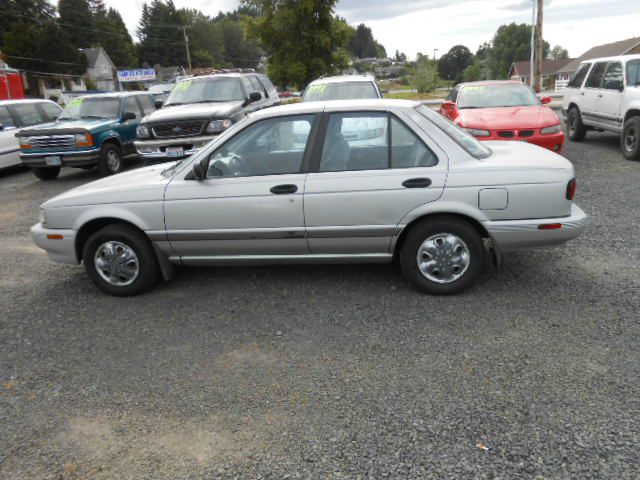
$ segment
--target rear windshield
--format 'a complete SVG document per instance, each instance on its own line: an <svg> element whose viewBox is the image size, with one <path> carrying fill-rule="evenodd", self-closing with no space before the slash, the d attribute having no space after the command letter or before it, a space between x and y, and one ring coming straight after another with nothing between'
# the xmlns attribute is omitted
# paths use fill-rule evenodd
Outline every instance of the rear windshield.
<svg viewBox="0 0 640 480"><path fill-rule="evenodd" d="M302 98L302 102L339 100L360 99L376 99L380 97L373 83L369 81L356 82L332 83L311 85L305 91Z"/></svg>
<svg viewBox="0 0 640 480"><path fill-rule="evenodd" d="M483 159L491 156L492 152L490 149L443 116L420 104L415 110L432 123L446 134L455 142L463 148L469 154L478 159Z"/></svg>

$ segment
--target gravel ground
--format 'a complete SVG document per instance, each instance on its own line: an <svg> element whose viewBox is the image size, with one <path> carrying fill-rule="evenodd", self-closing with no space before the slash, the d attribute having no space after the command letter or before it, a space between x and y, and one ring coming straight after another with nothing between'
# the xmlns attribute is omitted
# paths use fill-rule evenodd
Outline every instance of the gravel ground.
<svg viewBox="0 0 640 480"><path fill-rule="evenodd" d="M53 182L39 182L27 172L11 172L0 177L0 477L24 479L366 478L537 479L640 479L640 358L638 342L640 335L640 225L637 208L640 164L623 160L615 136L591 133L584 144L568 144L564 154L575 163L579 184L577 202L591 217L586 235L562 248L507 255L501 272L490 267L474 289L454 297L430 297L413 290L392 266L336 266L196 269L181 271L177 279L137 298L117 299L100 294L86 279L82 268L51 263L30 241L27 228L37 221L37 205L52 195L95 179L96 173L70 170Z"/></svg>

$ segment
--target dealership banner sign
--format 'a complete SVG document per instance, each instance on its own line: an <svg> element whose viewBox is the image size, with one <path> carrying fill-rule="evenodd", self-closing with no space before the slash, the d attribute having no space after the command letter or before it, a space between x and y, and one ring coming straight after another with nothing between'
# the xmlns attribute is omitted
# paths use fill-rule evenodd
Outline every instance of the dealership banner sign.
<svg viewBox="0 0 640 480"><path fill-rule="evenodd" d="M131 82L150 81L156 79L156 73L154 69L139 69L135 70L117 70L117 77L119 82Z"/></svg>

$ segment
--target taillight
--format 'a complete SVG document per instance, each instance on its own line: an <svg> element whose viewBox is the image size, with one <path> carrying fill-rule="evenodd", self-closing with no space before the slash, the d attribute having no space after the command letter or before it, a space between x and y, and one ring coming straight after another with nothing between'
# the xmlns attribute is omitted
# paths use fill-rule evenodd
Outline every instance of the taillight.
<svg viewBox="0 0 640 480"><path fill-rule="evenodd" d="M572 200L575 196L577 186L576 181L575 179L571 179L568 183L567 185L566 194L566 199L568 200Z"/></svg>

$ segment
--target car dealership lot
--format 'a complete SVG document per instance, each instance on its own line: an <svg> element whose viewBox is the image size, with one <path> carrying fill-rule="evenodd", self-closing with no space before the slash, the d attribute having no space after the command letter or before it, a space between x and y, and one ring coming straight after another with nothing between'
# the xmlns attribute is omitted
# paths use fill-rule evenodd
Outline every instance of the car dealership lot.
<svg viewBox="0 0 640 480"><path fill-rule="evenodd" d="M640 225L637 206L640 165L623 159L616 136L590 132L584 144L567 142L564 155L575 163L578 181L577 203L591 216L584 236L561 248L506 255L501 273L490 267L473 289L454 297L430 297L412 289L392 266L313 266L192 269L138 298L106 297L87 281L82 268L51 263L31 242L27 229L37 221L38 204L56 194L97 178L96 172L65 170L55 182L39 182L28 171L0 175L0 426L0 478L271 478L356 478L360 477L459 478L635 478L640 468L638 449L640 406L640 321Z"/></svg>

